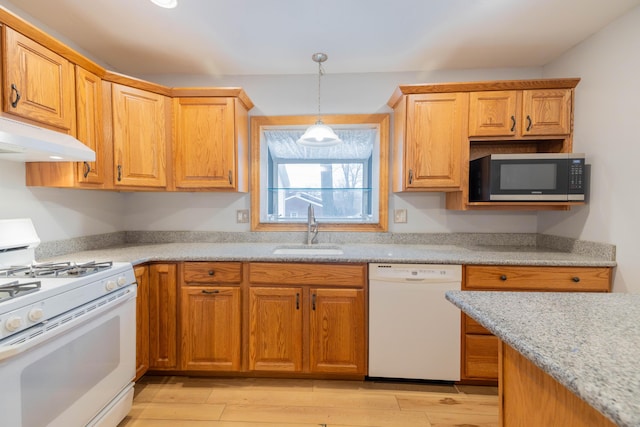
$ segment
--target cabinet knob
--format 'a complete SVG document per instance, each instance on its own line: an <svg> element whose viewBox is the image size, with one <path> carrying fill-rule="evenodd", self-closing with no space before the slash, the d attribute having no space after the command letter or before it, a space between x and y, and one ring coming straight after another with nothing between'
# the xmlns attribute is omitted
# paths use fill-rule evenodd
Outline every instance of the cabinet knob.
<svg viewBox="0 0 640 427"><path fill-rule="evenodd" d="M580 278L577 276L573 277L572 277L571 281L572 279L572 281L577 283L580 282Z"/></svg>
<svg viewBox="0 0 640 427"><path fill-rule="evenodd" d="M209 270L208 273L209 276L213 276L215 274L214 270Z"/></svg>
<svg viewBox="0 0 640 427"><path fill-rule="evenodd" d="M500 280L505 281L507 280L507 276L505 275L501 275L500 278Z"/></svg>

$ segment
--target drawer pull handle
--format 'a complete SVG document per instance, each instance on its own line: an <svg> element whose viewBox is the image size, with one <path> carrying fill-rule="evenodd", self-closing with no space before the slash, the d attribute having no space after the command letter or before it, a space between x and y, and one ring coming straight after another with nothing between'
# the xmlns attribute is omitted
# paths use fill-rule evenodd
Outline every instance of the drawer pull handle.
<svg viewBox="0 0 640 427"><path fill-rule="evenodd" d="M532 126L532 120L530 116L528 114L526 118L527 120L527 124L526 131L529 132L531 130Z"/></svg>
<svg viewBox="0 0 640 427"><path fill-rule="evenodd" d="M580 282L580 278L577 276L573 277L572 276L572 281L577 283Z"/></svg>
<svg viewBox="0 0 640 427"><path fill-rule="evenodd" d="M205 290L207 289L201 291L203 292L201 293L206 294L219 294L220 292L220 290Z"/></svg>
<svg viewBox="0 0 640 427"><path fill-rule="evenodd" d="M500 278L500 280L505 281L507 280L507 276L505 275L501 275Z"/></svg>
<svg viewBox="0 0 640 427"><path fill-rule="evenodd" d="M300 308L300 304L299 306L300 300L300 294L298 293L296 293L296 310L299 310Z"/></svg>
<svg viewBox="0 0 640 427"><path fill-rule="evenodd" d="M316 309L316 294L312 294L312 310L315 311Z"/></svg>
<svg viewBox="0 0 640 427"><path fill-rule="evenodd" d="M411 185L413 181L413 170L411 169L409 169L408 181L409 185Z"/></svg>
<svg viewBox="0 0 640 427"><path fill-rule="evenodd" d="M209 270L208 273L209 276L214 276L215 273L214 270Z"/></svg>
<svg viewBox="0 0 640 427"><path fill-rule="evenodd" d="M89 163L85 161L84 164L84 170L83 177L86 178L87 178L90 172L91 172L91 168Z"/></svg>
<svg viewBox="0 0 640 427"><path fill-rule="evenodd" d="M512 115L511 118L512 123L512 127L510 128L510 132L514 132L515 130L516 125L516 121L515 116Z"/></svg>

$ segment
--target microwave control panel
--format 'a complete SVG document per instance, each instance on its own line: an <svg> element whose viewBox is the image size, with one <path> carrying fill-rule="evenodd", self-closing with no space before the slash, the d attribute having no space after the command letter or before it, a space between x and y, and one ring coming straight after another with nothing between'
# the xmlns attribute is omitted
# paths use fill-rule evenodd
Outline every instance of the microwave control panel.
<svg viewBox="0 0 640 427"><path fill-rule="evenodd" d="M585 178L585 162L584 158L570 158L569 161L569 193L580 193L584 192Z"/></svg>

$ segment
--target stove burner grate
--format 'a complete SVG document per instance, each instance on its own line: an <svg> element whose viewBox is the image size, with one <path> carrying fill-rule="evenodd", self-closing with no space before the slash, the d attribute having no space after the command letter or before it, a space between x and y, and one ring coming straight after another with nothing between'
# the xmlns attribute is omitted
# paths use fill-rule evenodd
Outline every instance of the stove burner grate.
<svg viewBox="0 0 640 427"><path fill-rule="evenodd" d="M38 291L41 286L41 281L25 282L21 283L16 280L8 283L0 284L0 302L16 297L21 296Z"/></svg>
<svg viewBox="0 0 640 427"><path fill-rule="evenodd" d="M99 262L92 261L84 263L62 262L40 263L34 263L30 265L20 266L13 266L0 269L0 277L80 277L89 275L112 267L113 263L111 261Z"/></svg>

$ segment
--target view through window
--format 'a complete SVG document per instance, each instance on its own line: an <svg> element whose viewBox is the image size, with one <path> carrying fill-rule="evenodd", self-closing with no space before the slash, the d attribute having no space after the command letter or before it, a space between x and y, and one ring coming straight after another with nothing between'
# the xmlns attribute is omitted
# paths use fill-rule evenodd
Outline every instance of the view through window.
<svg viewBox="0 0 640 427"><path fill-rule="evenodd" d="M258 218L252 218L252 222L259 229L270 229L269 225L285 225L306 224L308 207L313 206L316 219L330 229L345 227L356 230L362 225L366 225L365 229L381 229L381 222L386 230L387 185L385 181L381 186L381 168L386 181L388 137L381 132L388 132L387 119L383 120L383 127L379 121L349 123L348 116L338 116L343 118L343 123L331 125L343 142L336 146L314 148L300 145L296 141L303 133L306 126L294 125L270 125L252 126L252 131L259 132L259 142L254 134L252 144L260 144L253 148L253 167L259 166L259 185L252 188L259 193L259 197L252 197L252 207L259 203ZM381 221L381 206L386 210ZM253 117L252 121L270 118ZM260 160L256 161L256 153Z"/></svg>

